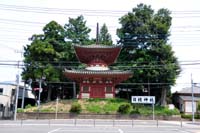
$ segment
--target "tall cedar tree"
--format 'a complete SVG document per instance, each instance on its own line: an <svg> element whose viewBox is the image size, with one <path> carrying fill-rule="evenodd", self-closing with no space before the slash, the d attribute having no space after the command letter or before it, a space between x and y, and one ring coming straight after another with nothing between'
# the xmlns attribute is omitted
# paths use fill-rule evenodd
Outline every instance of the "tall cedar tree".
<svg viewBox="0 0 200 133"><path fill-rule="evenodd" d="M73 64L71 63L77 61L72 44L73 43L80 43L87 44L90 42L88 33L91 31L86 25L83 16L79 16L74 19L69 17L69 23L65 24L65 28L64 28L56 22L52 21L46 25L43 29L43 34L38 35L36 34L29 39L33 42L25 47L24 48L24 60L25 66L22 73L22 76L24 80L32 79L34 81L32 85L34 89L34 87L38 87L38 82L35 81L43 77L41 76L45 76L48 83L48 95L47 100L51 100L51 96L55 99L58 95L56 91L58 89L51 89L51 87L63 89L61 88L63 87L58 84L49 85L49 83L54 82L66 81L67 79L64 77L63 72L64 67L67 68L71 68L78 65L77 63ZM54 95L50 94L55 90ZM41 99L45 99L42 94Z"/></svg>
<svg viewBox="0 0 200 133"><path fill-rule="evenodd" d="M64 78L63 73L63 68L62 68L60 63L63 61L70 60L71 52L68 50L70 46L65 41L64 28L56 22L52 21L46 25L43 29L43 34L39 35L34 35L29 39L33 42L25 47L24 48L24 60L25 66L22 73L23 79L26 80L30 79L30 78L34 81L32 85L34 89L34 87L38 87L38 84L37 79L40 79L45 76L47 82L56 82L63 81ZM51 96L51 88L49 85L48 90L48 95L47 99L50 100Z"/></svg>
<svg viewBox="0 0 200 133"><path fill-rule="evenodd" d="M170 11L166 9L159 9L156 14L151 7L144 4L139 4L135 9L134 7L132 11L123 16L119 20L122 28L117 29L117 34L120 39L119 42L123 44L123 48L119 57L119 62L123 62L127 64L127 68L132 70L134 76L128 82L135 83L135 85L131 87L133 95L144 95L142 91L144 90L148 90L147 95L155 95L158 103L162 105L166 105L166 95L170 90L171 86L174 85L177 77L180 73L180 66L177 59L174 55L172 48L167 42L168 38L170 35L169 31L171 24L172 19L170 15Z"/></svg>
<svg viewBox="0 0 200 133"><path fill-rule="evenodd" d="M99 37L99 43L105 45L112 45L113 44L111 35L108 33L108 29L106 25L107 24L103 24L103 25L100 30Z"/></svg>
<svg viewBox="0 0 200 133"><path fill-rule="evenodd" d="M89 34L91 30L91 29L86 26L86 21L84 21L84 17L81 15L74 19L75 18L69 18L69 23L64 25L66 39L70 41L74 44L86 45L90 44Z"/></svg>

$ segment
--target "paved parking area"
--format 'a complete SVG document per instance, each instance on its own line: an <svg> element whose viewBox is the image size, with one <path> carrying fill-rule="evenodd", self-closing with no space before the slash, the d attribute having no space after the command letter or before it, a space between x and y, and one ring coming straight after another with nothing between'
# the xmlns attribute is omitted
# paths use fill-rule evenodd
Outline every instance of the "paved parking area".
<svg viewBox="0 0 200 133"><path fill-rule="evenodd" d="M143 120L139 121L127 120L101 120L77 119L79 120L73 119L70 119L66 120L26 120L20 121L22 120L14 121L0 121L0 133L54 133L200 133L200 123L183 122L183 123L178 122L174 121L147 121Z"/></svg>
<svg viewBox="0 0 200 133"><path fill-rule="evenodd" d="M200 133L200 131L192 129L178 128L172 127L174 128L162 127L153 127L149 128L145 127L132 127L134 128L126 127L51 127L39 126L35 127L31 126L28 126L24 127L4 127L0 129L0 133L39 133Z"/></svg>

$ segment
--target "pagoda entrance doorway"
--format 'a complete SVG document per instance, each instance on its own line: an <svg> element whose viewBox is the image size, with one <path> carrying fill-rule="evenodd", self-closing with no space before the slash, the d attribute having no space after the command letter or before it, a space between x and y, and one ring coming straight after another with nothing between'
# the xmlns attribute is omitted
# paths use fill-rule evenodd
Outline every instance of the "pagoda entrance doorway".
<svg viewBox="0 0 200 133"><path fill-rule="evenodd" d="M91 88L90 97L91 98L105 98L105 90L103 86L99 86L97 87L95 86Z"/></svg>

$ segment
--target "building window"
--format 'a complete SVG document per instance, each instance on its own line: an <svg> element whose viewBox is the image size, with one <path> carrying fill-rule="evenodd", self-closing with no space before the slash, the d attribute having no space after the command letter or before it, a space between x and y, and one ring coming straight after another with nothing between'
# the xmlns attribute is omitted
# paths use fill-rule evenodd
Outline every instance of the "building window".
<svg viewBox="0 0 200 133"><path fill-rule="evenodd" d="M0 111L3 111L4 107L4 105L2 104L0 104Z"/></svg>
<svg viewBox="0 0 200 133"><path fill-rule="evenodd" d="M112 87L106 87L106 93L111 93L112 91Z"/></svg>
<svg viewBox="0 0 200 133"><path fill-rule="evenodd" d="M15 89L12 89L12 96L16 95L15 94Z"/></svg>
<svg viewBox="0 0 200 133"><path fill-rule="evenodd" d="M0 95L3 95L3 88L0 88Z"/></svg>
<svg viewBox="0 0 200 133"><path fill-rule="evenodd" d="M89 87L87 86L83 86L82 91L84 93L88 93L89 91Z"/></svg>

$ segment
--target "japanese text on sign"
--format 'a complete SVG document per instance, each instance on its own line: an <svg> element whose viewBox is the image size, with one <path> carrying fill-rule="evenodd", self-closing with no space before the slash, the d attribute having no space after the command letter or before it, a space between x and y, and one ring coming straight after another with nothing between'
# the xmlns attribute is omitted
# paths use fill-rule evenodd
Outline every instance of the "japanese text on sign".
<svg viewBox="0 0 200 133"><path fill-rule="evenodd" d="M151 104L155 104L155 96L132 96L131 101L133 103L138 103Z"/></svg>

